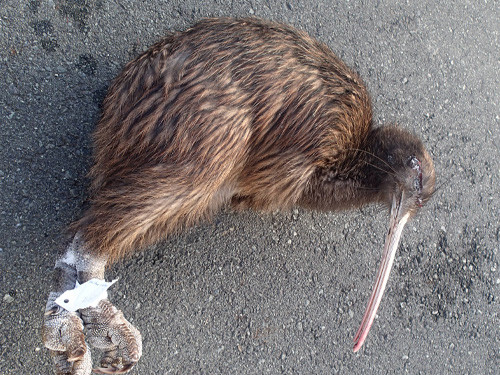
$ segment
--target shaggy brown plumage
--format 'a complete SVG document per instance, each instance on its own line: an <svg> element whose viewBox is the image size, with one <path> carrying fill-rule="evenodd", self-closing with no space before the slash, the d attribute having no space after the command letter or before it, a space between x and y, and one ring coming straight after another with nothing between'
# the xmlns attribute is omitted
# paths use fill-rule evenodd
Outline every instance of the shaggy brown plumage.
<svg viewBox="0 0 500 375"><path fill-rule="evenodd" d="M372 113L369 95L359 76L345 65L329 48L300 31L285 25L254 19L223 19L203 20L188 30L170 35L128 64L114 81L104 102L102 115L95 133L95 163L90 172L92 183L92 206L75 227L81 231L90 249L109 255L111 261L211 215L230 202L237 206L266 210L288 207L299 204L321 209L347 208L382 199L381 195L362 188L376 188L373 174L367 170L368 163L380 163L367 152L381 154L369 144L379 132L372 127ZM326 180L335 182L315 191L317 185ZM422 149L421 142L405 134Z"/></svg>

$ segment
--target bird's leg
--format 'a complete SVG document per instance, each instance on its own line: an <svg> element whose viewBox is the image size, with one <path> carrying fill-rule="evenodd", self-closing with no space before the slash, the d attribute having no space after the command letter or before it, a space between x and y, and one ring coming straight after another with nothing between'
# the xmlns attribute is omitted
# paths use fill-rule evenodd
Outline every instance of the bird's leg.
<svg viewBox="0 0 500 375"><path fill-rule="evenodd" d="M94 372L101 373L124 373L131 369L139 359L142 354L142 339L139 331L124 318L123 313L119 310L106 298L100 301L96 307L88 307L80 309L79 311L85 327L87 340L91 346L104 350L105 354L101 361L101 367L94 369ZM79 283L82 284L92 279L104 279L104 270L107 259L104 257L99 257L92 253L83 251L80 255L77 267L77 278Z"/></svg>
<svg viewBox="0 0 500 375"><path fill-rule="evenodd" d="M84 326L88 343L97 348L104 350L105 354L100 367L93 371L100 373L124 373L131 369L139 359L142 353L142 340L139 331L126 320L120 310L113 306L109 300L105 298L98 302L97 306L82 308L76 312L70 312L58 306L54 301L66 290L74 288L77 280L80 285L92 279L104 279L104 274L107 258L88 251L78 233L64 255L56 263L56 291L50 294L46 310L44 329L44 343L50 350L55 362L57 374L88 375L92 372L92 363L90 353L86 344L83 332Z"/></svg>
<svg viewBox="0 0 500 375"><path fill-rule="evenodd" d="M55 300L67 290L74 289L77 281L77 265L79 249L77 249L78 243L77 235L74 240L68 247L66 251L56 262L54 270L54 279L53 283L54 291L50 292L46 307L42 332L44 345L49 349L54 362L57 375L69 374L78 375L87 375L91 373L92 369L92 365L90 353L86 344L83 329L83 322L77 312L72 312L64 309L56 304Z"/></svg>

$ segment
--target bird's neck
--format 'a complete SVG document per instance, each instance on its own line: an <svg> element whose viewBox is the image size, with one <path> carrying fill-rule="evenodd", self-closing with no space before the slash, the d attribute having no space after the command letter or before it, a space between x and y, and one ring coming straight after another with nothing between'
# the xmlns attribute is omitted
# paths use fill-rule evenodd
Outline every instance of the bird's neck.
<svg viewBox="0 0 500 375"><path fill-rule="evenodd" d="M299 203L302 206L313 209L329 211L355 208L371 203L386 202L388 198L386 191L387 182L390 178L389 167L384 159L388 156L379 146L377 141L378 133L374 132L369 139L369 143L360 149L347 150L342 161L316 170L309 182Z"/></svg>

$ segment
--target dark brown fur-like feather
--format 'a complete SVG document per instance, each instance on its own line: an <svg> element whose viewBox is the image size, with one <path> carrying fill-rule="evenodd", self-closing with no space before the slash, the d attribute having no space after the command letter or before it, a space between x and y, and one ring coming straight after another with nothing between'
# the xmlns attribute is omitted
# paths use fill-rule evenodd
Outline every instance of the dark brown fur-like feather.
<svg viewBox="0 0 500 375"><path fill-rule="evenodd" d="M91 207L76 225L93 251L107 254L112 261L160 239L166 235L209 217L226 204L265 210L301 205L314 208L337 209L362 204L354 177L365 172L367 142L373 129L370 98L360 78L322 44L300 31L284 25L253 19L209 19L200 22L188 30L168 36L126 66L110 87L95 135L95 163L91 170ZM318 186L328 179L335 182L323 193ZM372 193L365 200L382 200ZM333 193L334 197L318 196Z"/></svg>

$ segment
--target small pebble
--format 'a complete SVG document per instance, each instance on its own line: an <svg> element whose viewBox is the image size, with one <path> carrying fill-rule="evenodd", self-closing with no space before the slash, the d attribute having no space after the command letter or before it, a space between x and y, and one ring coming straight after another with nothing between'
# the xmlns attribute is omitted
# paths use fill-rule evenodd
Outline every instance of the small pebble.
<svg viewBox="0 0 500 375"><path fill-rule="evenodd" d="M15 300L14 299L10 294L5 294L3 298L3 300L7 303L11 303Z"/></svg>
<svg viewBox="0 0 500 375"><path fill-rule="evenodd" d="M57 66L55 69L57 73L66 73L67 71L67 69L65 67L61 66Z"/></svg>

